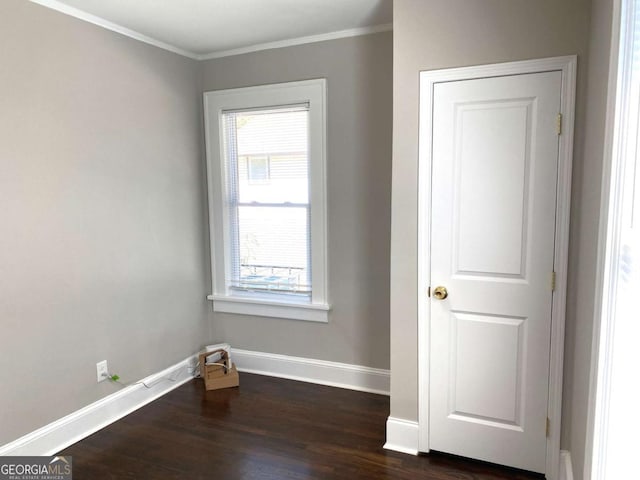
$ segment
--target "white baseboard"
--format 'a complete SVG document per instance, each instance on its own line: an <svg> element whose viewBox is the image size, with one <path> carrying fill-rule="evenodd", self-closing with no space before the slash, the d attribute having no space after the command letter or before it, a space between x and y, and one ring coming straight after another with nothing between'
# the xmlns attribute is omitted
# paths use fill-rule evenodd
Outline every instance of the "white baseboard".
<svg viewBox="0 0 640 480"><path fill-rule="evenodd" d="M390 450L413 455L418 455L419 429L417 422L400 419L392 417L388 417L386 427L387 439L384 448Z"/></svg>
<svg viewBox="0 0 640 480"><path fill-rule="evenodd" d="M0 446L0 456L50 456L77 442L127 415L182 385L192 379L193 375L189 370L193 369L197 362L197 356L192 356L160 372L151 375L134 384L124 388L115 393L110 395L3 446ZM144 382L149 388L139 382Z"/></svg>
<svg viewBox="0 0 640 480"><path fill-rule="evenodd" d="M390 387L390 371L386 370L348 364L290 356L236 349L232 347L231 354L232 361L237 365L239 371L295 380L366 392L389 395Z"/></svg>
<svg viewBox="0 0 640 480"><path fill-rule="evenodd" d="M565 450L560 450L560 471L559 480L572 480L574 479L571 459L570 452Z"/></svg>
<svg viewBox="0 0 640 480"><path fill-rule="evenodd" d="M22 456L39 455L50 456L77 442L162 396L194 378L189 370L197 364L197 354L162 371L149 376L136 383L49 424L14 441L0 447L0 456ZM232 357L241 372L254 373L362 391L389 395L390 371L385 370L326 361L232 349ZM147 389L141 382L151 387ZM169 378L174 381L161 381Z"/></svg>

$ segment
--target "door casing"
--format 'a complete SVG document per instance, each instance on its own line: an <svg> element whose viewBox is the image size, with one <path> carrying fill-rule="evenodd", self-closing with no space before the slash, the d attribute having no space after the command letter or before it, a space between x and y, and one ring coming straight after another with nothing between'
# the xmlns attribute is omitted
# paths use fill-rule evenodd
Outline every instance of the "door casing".
<svg viewBox="0 0 640 480"><path fill-rule="evenodd" d="M431 284L430 274L431 270L430 256L432 143L433 91L436 83L513 75L557 71L562 72L561 101L562 129L559 138L557 195L556 207L554 269L556 276L552 307L548 414L550 420L547 441L546 476L547 480L557 480L559 475L560 457L560 439L565 320L569 234L575 99L577 59L576 55L533 60L420 72L419 158L418 163L419 198L418 213L418 365L419 387L418 398L419 452L429 452L429 415L430 301L427 292Z"/></svg>

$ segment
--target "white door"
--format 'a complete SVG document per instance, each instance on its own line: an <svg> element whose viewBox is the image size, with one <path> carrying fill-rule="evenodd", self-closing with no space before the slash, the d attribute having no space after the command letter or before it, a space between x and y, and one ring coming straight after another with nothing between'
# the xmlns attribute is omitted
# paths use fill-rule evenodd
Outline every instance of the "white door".
<svg viewBox="0 0 640 480"><path fill-rule="evenodd" d="M436 450L538 472L545 472L548 391L558 148L557 116L560 110L561 72L547 72L440 83L434 84L433 121L431 242L431 330L429 408L429 448ZM439 300L433 290L439 286L446 287L449 296Z"/></svg>

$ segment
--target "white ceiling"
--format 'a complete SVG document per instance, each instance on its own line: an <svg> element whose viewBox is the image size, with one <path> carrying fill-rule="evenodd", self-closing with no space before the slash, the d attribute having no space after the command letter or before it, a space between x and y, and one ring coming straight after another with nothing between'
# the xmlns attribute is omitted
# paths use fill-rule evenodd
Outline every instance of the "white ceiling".
<svg viewBox="0 0 640 480"><path fill-rule="evenodd" d="M248 50L258 45L338 32L336 37L377 30L370 27L387 26L392 22L392 0L31 0L38 3L140 39L170 47L196 57L204 57L239 49Z"/></svg>

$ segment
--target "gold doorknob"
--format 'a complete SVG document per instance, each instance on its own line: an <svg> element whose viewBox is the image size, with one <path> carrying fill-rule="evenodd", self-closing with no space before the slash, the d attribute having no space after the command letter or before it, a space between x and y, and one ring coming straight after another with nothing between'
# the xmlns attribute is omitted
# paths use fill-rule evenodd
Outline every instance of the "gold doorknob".
<svg viewBox="0 0 640 480"><path fill-rule="evenodd" d="M446 299L448 295L448 292L445 286L439 286L434 289L434 291L433 295L435 299L442 300Z"/></svg>

